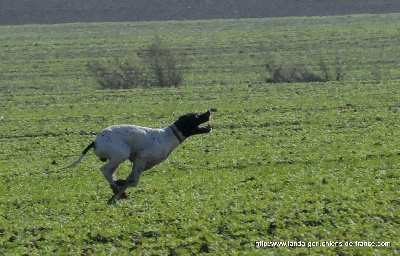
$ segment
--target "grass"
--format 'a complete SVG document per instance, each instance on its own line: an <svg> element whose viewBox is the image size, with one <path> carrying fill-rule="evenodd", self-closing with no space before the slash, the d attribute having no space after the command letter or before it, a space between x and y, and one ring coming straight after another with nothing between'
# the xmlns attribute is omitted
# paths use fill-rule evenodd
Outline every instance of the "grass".
<svg viewBox="0 0 400 256"><path fill-rule="evenodd" d="M0 255L42 255L51 254L74 255L196 255L208 253L215 255L392 255L399 252L399 140L399 89L396 65L395 23L399 16L393 15L251 20L86 24L0 27L2 93L0 97L0 203ZM158 127L169 125L180 115L192 111L203 111L209 108L217 108L211 121L214 131L209 135L192 137L175 151L166 162L143 174L138 188L130 189L131 197L112 207L106 204L112 192L98 169L102 164L91 152L79 166L61 173L55 171L74 160L100 129L112 124L129 123ZM191 69L186 78L187 85L179 88L116 90L93 90L95 86L83 67L87 60L101 55L107 57L128 53L132 44L138 49L152 39L155 33L171 39L177 49L186 51ZM311 63L319 51L308 51L330 38L334 47L322 48L324 52L335 52L339 46L345 46L346 78L343 83L328 83L263 84L254 76L257 65L262 65L264 48L276 49L270 54L283 58L295 52L309 53ZM381 65L393 75L376 80L368 76L370 65ZM274 242L304 242L304 246L280 247L256 247L255 241ZM346 246L346 242L390 242L390 246ZM130 164L120 166L119 175L122 179L130 172ZM341 246L323 246L327 242L342 242ZM376 48L380 44L385 44L384 50Z"/></svg>
<svg viewBox="0 0 400 256"><path fill-rule="evenodd" d="M68 254L127 254L131 251L141 254L197 254L208 251L214 254L283 254L287 252L313 254L393 253L398 247L399 204L398 141L394 139L399 136L397 96L400 88L395 84L328 84L297 84L285 85L190 87L158 90L96 91L85 93L53 93L36 95L27 100L25 94L3 96L3 100L13 106L12 115L5 115L2 121L1 180L1 208L0 240L3 254L40 254L47 253ZM55 171L73 160L101 128L116 123L133 123L161 127L173 122L175 117L190 110L203 110L210 106L217 108L212 121L215 129L211 135L193 137L176 150L166 162L145 173L130 199L113 206L105 204L112 193L100 171L101 162L90 153L77 168L60 173ZM391 242L391 247L295 247L255 248L254 241L319 241L376 241ZM120 177L129 174L130 166L125 164L120 167Z"/></svg>
<svg viewBox="0 0 400 256"><path fill-rule="evenodd" d="M74 90L89 90L96 87L95 81L84 65L96 59L111 59L132 56L133 60L136 52L146 49L157 35L161 39L179 55L185 55L187 70L184 80L185 85L246 84L263 84L266 76L265 64L273 61L280 63L301 62L316 71L322 57L330 70L335 64L335 57L340 56L345 80L353 81L390 80L399 78L398 64L399 54L397 41L399 14L386 15L366 15L319 17L195 21L184 21L129 23L95 23L46 25L0 26L0 46L2 50L0 64L0 74L2 81L2 91L19 91L23 89L31 89L51 91Z"/></svg>

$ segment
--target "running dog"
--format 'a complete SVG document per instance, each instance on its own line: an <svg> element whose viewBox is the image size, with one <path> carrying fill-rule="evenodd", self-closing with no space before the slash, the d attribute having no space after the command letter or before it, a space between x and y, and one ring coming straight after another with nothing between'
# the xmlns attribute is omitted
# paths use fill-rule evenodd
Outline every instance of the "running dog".
<svg viewBox="0 0 400 256"><path fill-rule="evenodd" d="M161 129L151 128L133 125L116 125L105 128L101 131L93 142L85 148L79 158L74 162L68 166L64 167L60 171L74 166L81 162L88 151L93 148L95 155L99 157L102 162L109 161L103 166L100 169L109 183L114 194L108 203L113 204L118 200L127 197L125 190L129 187L134 187L138 185L141 174L145 171L164 161L184 140L193 135L209 133L213 130L209 124L201 128L200 125L210 120L211 115L211 111L209 110L202 114L196 114L192 113L184 115L168 127ZM133 163L132 170L126 180L116 180L115 174L118 167L121 163L128 159Z"/></svg>

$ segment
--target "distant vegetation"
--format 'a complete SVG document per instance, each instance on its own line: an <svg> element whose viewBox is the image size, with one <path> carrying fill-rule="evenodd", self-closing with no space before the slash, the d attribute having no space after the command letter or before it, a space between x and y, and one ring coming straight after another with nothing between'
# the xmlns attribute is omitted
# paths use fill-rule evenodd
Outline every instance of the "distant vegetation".
<svg viewBox="0 0 400 256"><path fill-rule="evenodd" d="M134 56L129 56L116 59L114 61L106 60L100 61L98 60L90 62L86 65L88 69L95 77L102 89L127 89L139 87L165 87L178 86L182 83L183 77L183 69L182 65L183 61L176 56L171 50L167 48L164 42L160 38L155 38L148 48L143 51L142 58L139 58L139 53Z"/></svg>
<svg viewBox="0 0 400 256"><path fill-rule="evenodd" d="M265 66L267 71L269 75L265 80L265 82L270 83L291 83L314 82L341 81L344 77L344 70L342 64L338 55L336 55L335 60L333 67L333 71L330 71L325 60L321 56L318 65L317 70L315 71L304 63L300 63L292 62L289 60L284 63L276 64L272 61L269 60Z"/></svg>
<svg viewBox="0 0 400 256"><path fill-rule="evenodd" d="M398 25L400 21L400 14L388 14L386 15L361 15L349 16L229 20L120 23L103 23L67 24L47 26L36 25L20 26L0 26L1 57L0 61L1 91L42 90L50 91L75 90L90 90L94 88L125 88L163 86L263 84L267 82L351 81L374 82L400 79L399 65L400 55L398 48ZM153 44L154 50L149 50L156 36L162 45Z"/></svg>

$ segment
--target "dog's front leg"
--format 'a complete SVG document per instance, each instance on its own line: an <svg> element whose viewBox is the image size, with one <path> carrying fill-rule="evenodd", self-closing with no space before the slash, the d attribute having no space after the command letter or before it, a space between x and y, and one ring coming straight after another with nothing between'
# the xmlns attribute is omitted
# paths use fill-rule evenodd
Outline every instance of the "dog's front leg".
<svg viewBox="0 0 400 256"><path fill-rule="evenodd" d="M113 204L118 200L125 196L126 198L125 190L129 187L134 187L138 185L139 181L141 175L145 169L147 163L139 158L133 164L131 173L130 173L125 182L118 181L118 191L115 191L113 196L112 197L108 202L109 204Z"/></svg>
<svg viewBox="0 0 400 256"><path fill-rule="evenodd" d="M132 170L126 180L127 184L126 183L127 187L135 187L138 185L141 174L144 172L146 166L146 162L140 159L139 159L137 160L136 160L132 167Z"/></svg>

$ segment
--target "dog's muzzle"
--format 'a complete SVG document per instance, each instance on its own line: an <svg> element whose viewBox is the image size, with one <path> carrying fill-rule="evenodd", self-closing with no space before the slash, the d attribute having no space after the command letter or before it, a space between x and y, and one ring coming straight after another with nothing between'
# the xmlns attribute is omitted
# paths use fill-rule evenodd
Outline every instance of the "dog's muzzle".
<svg viewBox="0 0 400 256"><path fill-rule="evenodd" d="M199 125L209 121L211 116L211 111L209 110L199 116L198 118L199 118L200 123ZM198 133L210 133L212 131L213 127L209 124L206 125L208 126L202 127L197 127Z"/></svg>

